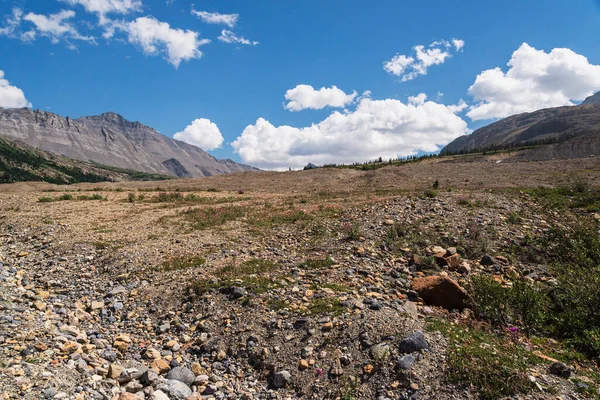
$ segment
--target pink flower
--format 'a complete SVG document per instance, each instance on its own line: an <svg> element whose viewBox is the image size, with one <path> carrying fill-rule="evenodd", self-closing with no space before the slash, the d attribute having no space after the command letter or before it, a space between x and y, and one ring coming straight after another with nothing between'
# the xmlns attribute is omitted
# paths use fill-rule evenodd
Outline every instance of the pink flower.
<svg viewBox="0 0 600 400"><path fill-rule="evenodd" d="M323 373L323 369L319 368L317 368L316 371L317 375L322 375Z"/></svg>
<svg viewBox="0 0 600 400"><path fill-rule="evenodd" d="M508 330L513 333L516 333L518 330L518 328L516 327L509 327Z"/></svg>

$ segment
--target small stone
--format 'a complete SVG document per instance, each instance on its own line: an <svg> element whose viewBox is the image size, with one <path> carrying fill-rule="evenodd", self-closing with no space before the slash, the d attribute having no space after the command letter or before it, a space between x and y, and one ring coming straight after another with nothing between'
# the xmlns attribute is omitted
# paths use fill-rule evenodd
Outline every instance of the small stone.
<svg viewBox="0 0 600 400"><path fill-rule="evenodd" d="M245 296L247 292L246 291L244 288L240 287L232 287L231 289L230 287L230 292L229 297L231 300L235 300Z"/></svg>
<svg viewBox="0 0 600 400"><path fill-rule="evenodd" d="M35 308L40 311L44 311L46 309L47 305L43 301L37 300L39 301L35 301L34 304Z"/></svg>
<svg viewBox="0 0 600 400"><path fill-rule="evenodd" d="M291 375L289 371L284 370L282 371L276 372L273 376L272 383L274 388L282 388L286 386L289 382L291 379Z"/></svg>
<svg viewBox="0 0 600 400"><path fill-rule="evenodd" d="M428 344L422 331L416 331L401 341L400 346L400 350L404 353L411 353L419 351L425 349L429 349L429 344Z"/></svg>
<svg viewBox="0 0 600 400"><path fill-rule="evenodd" d="M112 379L115 379L119 377L123 371L123 366L116 364L114 364L114 363L110 365L108 371L108 377Z"/></svg>
<svg viewBox="0 0 600 400"><path fill-rule="evenodd" d="M165 393L160 390L156 390L150 395L149 400L170 400L169 398Z"/></svg>
<svg viewBox="0 0 600 400"><path fill-rule="evenodd" d="M411 355L405 355L398 360L397 365L398 368L403 370L407 370L411 368L415 361L415 357Z"/></svg>
<svg viewBox="0 0 600 400"><path fill-rule="evenodd" d="M309 368L309 364L306 360L302 359L299 362L299 367L298 365L299 370L304 370L308 368Z"/></svg>
<svg viewBox="0 0 600 400"><path fill-rule="evenodd" d="M480 261L480 265L485 266L491 266L496 264L496 262L492 257L488 255L484 255Z"/></svg>
<svg viewBox="0 0 600 400"><path fill-rule="evenodd" d="M193 362L191 368L192 371L196 376L204 374L207 371L197 362Z"/></svg>
<svg viewBox="0 0 600 400"><path fill-rule="evenodd" d="M555 362L551 364L549 368L549 372L554 375L564 378L569 378L571 374L571 369L565 364L561 362Z"/></svg>
<svg viewBox="0 0 600 400"><path fill-rule="evenodd" d="M189 386L194 382L195 376L193 372L189 369L184 367L176 367L169 371L166 376L167 379L176 380L184 383Z"/></svg>
<svg viewBox="0 0 600 400"><path fill-rule="evenodd" d="M151 360L155 360L160 358L161 356L160 352L157 350L153 348L149 348L145 351L144 356L145 358Z"/></svg>
<svg viewBox="0 0 600 400"><path fill-rule="evenodd" d="M329 331L333 329L333 323L330 321L322 325L322 327L321 327L323 331Z"/></svg>
<svg viewBox="0 0 600 400"><path fill-rule="evenodd" d="M153 361L151 365L151 368L159 374L163 374L168 372L170 370L170 366L169 365L165 360L161 359L156 359L158 360Z"/></svg>
<svg viewBox="0 0 600 400"><path fill-rule="evenodd" d="M91 304L90 309L93 311L98 310L104 308L104 302L102 301L92 301Z"/></svg>
<svg viewBox="0 0 600 400"><path fill-rule="evenodd" d="M171 400L186 400L188 396L192 395L192 391L185 383L175 380L167 380L157 386L157 390L160 390L170 396Z"/></svg>

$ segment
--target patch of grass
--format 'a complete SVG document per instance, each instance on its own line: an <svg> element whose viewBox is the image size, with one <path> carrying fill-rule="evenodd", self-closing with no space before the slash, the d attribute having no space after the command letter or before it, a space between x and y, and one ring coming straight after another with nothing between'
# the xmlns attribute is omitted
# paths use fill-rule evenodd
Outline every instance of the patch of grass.
<svg viewBox="0 0 600 400"><path fill-rule="evenodd" d="M187 210L181 213L185 221L190 222L190 227L194 230L203 230L223 225L228 222L237 220L245 216L247 210L245 207L237 206L225 206L221 207L197 208Z"/></svg>
<svg viewBox="0 0 600 400"><path fill-rule="evenodd" d="M108 199L99 194L95 193L96 194L88 195L81 195L76 198L79 200L106 200Z"/></svg>
<svg viewBox="0 0 600 400"><path fill-rule="evenodd" d="M522 223L523 219L522 218L518 212L513 211L509 213L507 217L507 221L512 224L518 224Z"/></svg>
<svg viewBox="0 0 600 400"><path fill-rule="evenodd" d="M347 286L339 284L324 283L320 283L318 284L313 284L311 287L312 290L319 290L323 288L331 289L335 292L343 292L341 293L349 292L352 290Z"/></svg>
<svg viewBox="0 0 600 400"><path fill-rule="evenodd" d="M354 241L358 240L361 238L362 234L360 227L357 222L353 223L351 223L347 222L342 224L340 229L343 235L345 240Z"/></svg>
<svg viewBox="0 0 600 400"><path fill-rule="evenodd" d="M306 261L301 264L300 265L301 268L312 270L318 270L325 269L329 268L335 264L333 260L328 256L326 258L322 259L311 259Z"/></svg>
<svg viewBox="0 0 600 400"><path fill-rule="evenodd" d="M52 202L55 201L54 198L45 196L44 197L40 197L38 200L38 202L44 203L48 202Z"/></svg>
<svg viewBox="0 0 600 400"><path fill-rule="evenodd" d="M158 269L163 272L184 270L190 268L197 267L206 263L206 259L198 255L187 255L183 256L171 257L160 265Z"/></svg>
<svg viewBox="0 0 600 400"><path fill-rule="evenodd" d="M424 197L427 198L434 198L438 196L438 191L434 189L426 189L423 194Z"/></svg>
<svg viewBox="0 0 600 400"><path fill-rule="evenodd" d="M227 288L233 286L241 286L257 294L261 294L266 292L271 288L278 286L276 282L268 277L260 275L276 271L277 265L269 260L259 259L251 259L239 264L233 262L221 268L214 273L214 279L202 279L192 282L191 289L197 294L202 294L211 290Z"/></svg>
<svg viewBox="0 0 600 400"><path fill-rule="evenodd" d="M316 298L312 299L306 309L305 314L313 316L323 315L338 316L344 312L344 308L340 304L340 300L336 297L323 297L321 298Z"/></svg>
<svg viewBox="0 0 600 400"><path fill-rule="evenodd" d="M528 370L536 361L530 353L518 344L507 338L495 334L475 326L456 325L445 321L435 320L429 324L428 330L439 331L447 338L449 343L446 361L446 378L449 382L467 387L471 386L476 389L481 399L489 400L529 393L535 388L534 384L527 378Z"/></svg>

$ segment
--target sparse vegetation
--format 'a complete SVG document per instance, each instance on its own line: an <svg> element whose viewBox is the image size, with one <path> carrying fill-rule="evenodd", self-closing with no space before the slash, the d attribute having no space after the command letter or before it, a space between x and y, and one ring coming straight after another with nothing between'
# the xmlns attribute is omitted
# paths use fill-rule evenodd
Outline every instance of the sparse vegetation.
<svg viewBox="0 0 600 400"><path fill-rule="evenodd" d="M206 264L206 259L201 256L197 255L186 255L180 256L172 257L163 262L158 269L164 272L177 271L200 266Z"/></svg>

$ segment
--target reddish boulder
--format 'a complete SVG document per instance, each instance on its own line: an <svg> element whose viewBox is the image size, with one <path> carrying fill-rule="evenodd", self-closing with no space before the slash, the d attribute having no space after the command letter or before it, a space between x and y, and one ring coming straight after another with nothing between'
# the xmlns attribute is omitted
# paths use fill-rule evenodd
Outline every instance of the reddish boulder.
<svg viewBox="0 0 600 400"><path fill-rule="evenodd" d="M435 306L439 306L449 310L454 309L463 309L467 307L467 302L469 297L466 291L453 280L444 276L430 276L428 277L416 278L412 280L411 288L416 291L426 304Z"/></svg>

